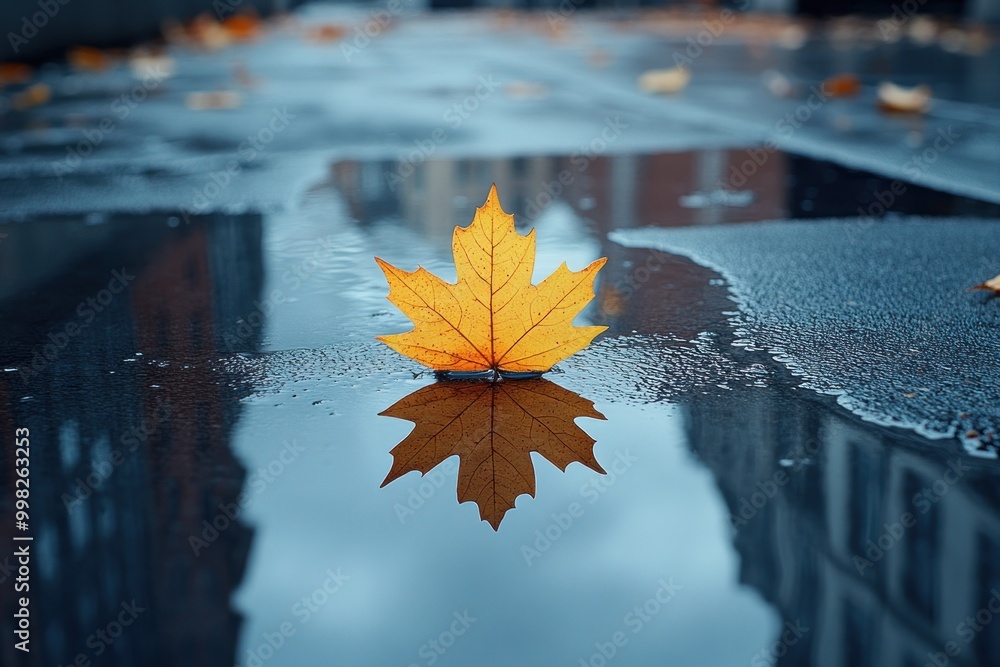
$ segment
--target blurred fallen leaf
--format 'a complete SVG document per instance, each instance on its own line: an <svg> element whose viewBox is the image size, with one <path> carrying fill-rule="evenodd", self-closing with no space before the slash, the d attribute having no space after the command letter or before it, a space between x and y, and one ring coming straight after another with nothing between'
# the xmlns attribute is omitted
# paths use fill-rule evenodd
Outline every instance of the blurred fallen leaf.
<svg viewBox="0 0 1000 667"><path fill-rule="evenodd" d="M250 13L238 13L230 16L223 20L221 24L223 28L234 41L248 41L256 38L262 33L262 24L260 19L256 14Z"/></svg>
<svg viewBox="0 0 1000 667"><path fill-rule="evenodd" d="M230 91L210 91L208 92L193 92L188 94L185 99L185 105L189 108L195 110L222 109L233 109L242 106L242 96L238 93Z"/></svg>
<svg viewBox="0 0 1000 667"><path fill-rule="evenodd" d="M821 85L823 92L830 97L853 97L859 94L861 90L861 83L857 75L846 73L827 78Z"/></svg>
<svg viewBox="0 0 1000 667"><path fill-rule="evenodd" d="M883 111L891 113L923 113L927 111L930 105L931 91L927 85L919 85L913 88L904 88L890 82L882 82L878 88L878 107Z"/></svg>
<svg viewBox="0 0 1000 667"><path fill-rule="evenodd" d="M534 497L536 485L531 452L537 452L564 472L572 462L578 462L599 473L605 473L593 454L595 441L573 421L579 417L605 419L592 402L550 381L541 378L504 382L437 382L412 393L379 414L413 422L415 427L407 437L391 450L393 462L382 487L413 470L425 475L450 456L459 456L457 491L459 503L473 501L478 505L481 518L497 530L507 511L514 507L516 498L525 493Z"/></svg>
<svg viewBox="0 0 1000 667"><path fill-rule="evenodd" d="M915 43L922 46L930 45L936 38L938 29L937 24L934 19L924 15L918 15L913 18L909 25L907 33L910 39Z"/></svg>
<svg viewBox="0 0 1000 667"><path fill-rule="evenodd" d="M1000 295L1000 275L999 275L983 283L970 288L967 291L981 290L992 291L998 295Z"/></svg>
<svg viewBox="0 0 1000 667"><path fill-rule="evenodd" d="M762 84L775 96L785 98L790 97L795 93L795 88L791 81L783 74L775 70L765 70L761 75Z"/></svg>
<svg viewBox="0 0 1000 667"><path fill-rule="evenodd" d="M601 257L580 271L571 271L564 263L537 286L531 283L535 257L535 231L522 235L516 231L513 217L501 208L495 185L467 228L454 229L452 246L458 282L449 284L421 267L410 273L375 257L390 284L389 300L415 323L409 332L377 337L394 350L438 371L513 373L535 373L549 371L554 364L583 349L607 326L573 326L573 320L594 297L593 287L597 273L607 260Z"/></svg>
<svg viewBox="0 0 1000 667"><path fill-rule="evenodd" d="M159 80L174 75L176 64L174 59L168 55L160 53L155 53L145 49L138 49L129 55L128 62L132 73L135 78L140 79L153 75Z"/></svg>
<svg viewBox="0 0 1000 667"><path fill-rule="evenodd" d="M544 83L528 81L511 81L504 85L504 91L507 96L513 98L537 98L546 96L549 92L549 87Z"/></svg>
<svg viewBox="0 0 1000 667"><path fill-rule="evenodd" d="M13 84L25 83L31 79L34 70L27 64L15 62L5 62L0 64L0 88Z"/></svg>
<svg viewBox="0 0 1000 667"><path fill-rule="evenodd" d="M803 26L796 24L791 24L781 28L774 43L781 48L788 50L797 50L802 48L808 40L809 33Z"/></svg>
<svg viewBox="0 0 1000 667"><path fill-rule="evenodd" d="M214 18L204 12L193 19L179 34L180 40L188 45L208 50L218 50L229 46L232 41L232 35Z"/></svg>
<svg viewBox="0 0 1000 667"><path fill-rule="evenodd" d="M51 88L42 82L31 86L13 96L11 104L14 109L18 110L22 110L44 104L51 100L52 93Z"/></svg>
<svg viewBox="0 0 1000 667"><path fill-rule="evenodd" d="M669 94L678 92L687 86L691 77L690 69L683 67L676 67L671 69L648 70L641 75L638 80L638 86L640 90L650 93Z"/></svg>
<svg viewBox="0 0 1000 667"><path fill-rule="evenodd" d="M315 42L328 42L337 41L343 38L348 32L345 26L333 23L307 27L304 32L306 39Z"/></svg>
<svg viewBox="0 0 1000 667"><path fill-rule="evenodd" d="M67 53L67 60L70 66L75 69L85 71L97 72L105 70L112 65L112 60L106 52L96 48L87 46L78 46L70 49Z"/></svg>

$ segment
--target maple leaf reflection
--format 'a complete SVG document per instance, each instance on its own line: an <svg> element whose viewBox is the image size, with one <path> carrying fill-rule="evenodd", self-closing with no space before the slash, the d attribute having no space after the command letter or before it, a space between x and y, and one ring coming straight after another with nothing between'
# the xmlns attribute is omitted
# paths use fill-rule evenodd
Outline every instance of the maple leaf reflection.
<svg viewBox="0 0 1000 667"><path fill-rule="evenodd" d="M381 486L385 486L410 471L428 472L452 455L459 455L457 493L459 502L474 501L479 506L481 518L497 530L506 512L514 507L515 499L522 494L535 495L535 478L530 453L537 452L563 471L575 460L600 473L605 473L593 454L594 440L573 421L578 417L605 419L592 402L550 381L541 378L500 382L446 381L426 386L403 398L380 414L413 422L416 428L392 450L393 464Z"/></svg>

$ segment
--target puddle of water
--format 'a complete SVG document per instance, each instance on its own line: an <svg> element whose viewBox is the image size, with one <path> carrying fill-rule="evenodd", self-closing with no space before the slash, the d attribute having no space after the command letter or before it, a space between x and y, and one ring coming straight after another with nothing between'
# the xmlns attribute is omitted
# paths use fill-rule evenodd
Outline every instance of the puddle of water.
<svg viewBox="0 0 1000 667"><path fill-rule="evenodd" d="M834 171L851 197L808 195L809 181L831 167L778 155L746 185L741 207L711 194L741 151L596 158L552 195L572 156L426 163L392 190L384 177L401 169L396 163L340 163L290 213L206 218L178 226L172 215L85 221L39 221L3 228L1 322L0 428L31 427L40 568L36 598L43 664L66 664L82 653L99 664L585 664L648 665L865 663L922 664L953 641L967 664L994 664L1000 653L1000 623L969 634L964 619L986 608L1000 580L1000 500L995 463L967 458L953 448L868 424L801 388L770 357L738 347L729 322L737 308L720 276L681 257L614 245L606 234L623 226L727 224L802 214L803 196L813 196L816 212L862 203L856 172ZM458 391L372 340L409 326L384 299L387 290L373 254L410 270L418 264L451 279L450 230L467 222L494 180L505 206L538 228L538 277L567 259L571 269L608 255L587 320L611 325L606 337L533 385L541 398L474 388ZM115 619L123 600L149 609L99 658L86 638ZM428 447L409 447L407 440L463 409L475 415ZM979 204L936 194L935 209L946 215ZM489 435L510 439L504 462L478 444ZM44 241L54 228L79 240L68 249L52 250ZM696 208L681 203L698 192L710 201ZM561 449L534 427L560 433ZM914 521L900 533L895 527L908 512Z"/></svg>

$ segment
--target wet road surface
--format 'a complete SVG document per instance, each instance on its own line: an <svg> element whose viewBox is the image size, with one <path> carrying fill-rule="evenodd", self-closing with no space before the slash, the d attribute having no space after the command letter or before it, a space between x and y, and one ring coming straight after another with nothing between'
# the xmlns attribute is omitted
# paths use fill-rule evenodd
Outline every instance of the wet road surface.
<svg viewBox="0 0 1000 667"><path fill-rule="evenodd" d="M900 176L892 150L880 151L862 170L832 160L863 134L837 143L806 131L828 160L798 152L771 153L738 188L718 189L759 145L715 120L671 126L689 112L653 97L639 103L600 93L597 109L555 89L544 103L512 97L491 111L487 105L434 154L409 161L404 154L440 123L454 89L437 90L427 80L411 81L429 100L411 102L414 121L404 132L390 115L370 115L368 126L396 126L396 139L363 132L367 101L326 102L294 123L217 196L205 195L212 175L282 95L307 95L293 82L271 77L282 92L268 91L237 114L194 116L205 135L219 142L197 150L168 135L171 92L138 108L153 129L141 157L124 138L62 180L42 174L64 147L45 153L32 133L8 128L27 154L8 156L0 182L8 221L0 241L0 429L30 428L32 441L32 521L37 551L36 636L43 638L27 665L70 664L81 655L99 665L923 665L948 650L957 664L991 665L1000 657L1000 625L991 623L1000 587L1000 480L992 444L955 438L967 428L995 429L998 373L990 333L998 301L961 290L987 277L996 254L997 194L987 168L972 155L982 143L962 143L940 157L944 169L916 182L893 205L894 220L870 222L860 215ZM409 269L419 265L451 279L450 230L466 223L492 183L523 229L537 228L536 279L565 261L577 270L596 257L609 256L585 319L611 328L588 349L557 366L536 393L560 398L519 400L519 411L572 426L585 446L574 463L531 454L531 437L510 457L530 461L535 486L495 517L495 529L475 501L460 503L465 457L445 459L424 477L407 472L383 485L393 468L392 452L415 426L399 416L407 404L444 384L377 342L374 336L409 328L384 298L387 288L372 256ZM623 132L614 150L586 155L573 152L606 128L607 113L626 116L637 132ZM361 54L405 65L396 55L430 28L417 21ZM939 115L917 129L871 114L863 122L932 138ZM94 633L108 629L130 603L134 619L112 642ZM439 395L442 411L464 409L469 391ZM390 99L422 100L390 78ZM955 101L989 111L990 99L969 99L959 90ZM14 522L5 492L2 529L9 540ZM317 135L318 125L355 128L342 136ZM514 409L499 398L487 408L500 417ZM858 331L839 330L859 308ZM349 65L316 56L315 68ZM3 664L16 664L9 645L2 646Z"/></svg>

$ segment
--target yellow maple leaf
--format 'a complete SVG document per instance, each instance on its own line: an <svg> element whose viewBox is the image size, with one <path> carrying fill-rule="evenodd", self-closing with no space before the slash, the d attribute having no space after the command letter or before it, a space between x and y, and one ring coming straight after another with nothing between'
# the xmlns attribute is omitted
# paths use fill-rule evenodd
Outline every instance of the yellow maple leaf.
<svg viewBox="0 0 1000 667"><path fill-rule="evenodd" d="M598 473L605 473L593 454L595 441L574 422L577 417L605 419L592 402L548 380L537 378L514 382L437 382L412 393L379 414L413 422L416 428L392 450L393 464L381 486L385 486L410 471L426 474L451 456L459 456L457 493L459 502L473 501L479 506L480 516L497 530L506 512L514 507L516 498L523 494L535 496L535 478L531 452L537 452L564 472L571 462L579 462Z"/></svg>
<svg viewBox="0 0 1000 667"><path fill-rule="evenodd" d="M570 271L565 263L537 286L531 284L535 255L535 230L523 236L515 230L513 216L501 209L495 185L467 228L455 227L452 244L458 282L450 284L421 267L409 273L375 257L390 283L389 300L415 323L411 331L377 338L398 352L438 371L544 372L563 359L585 348L607 326L573 326L572 321L593 298L594 279L607 258L598 259L579 272Z"/></svg>

